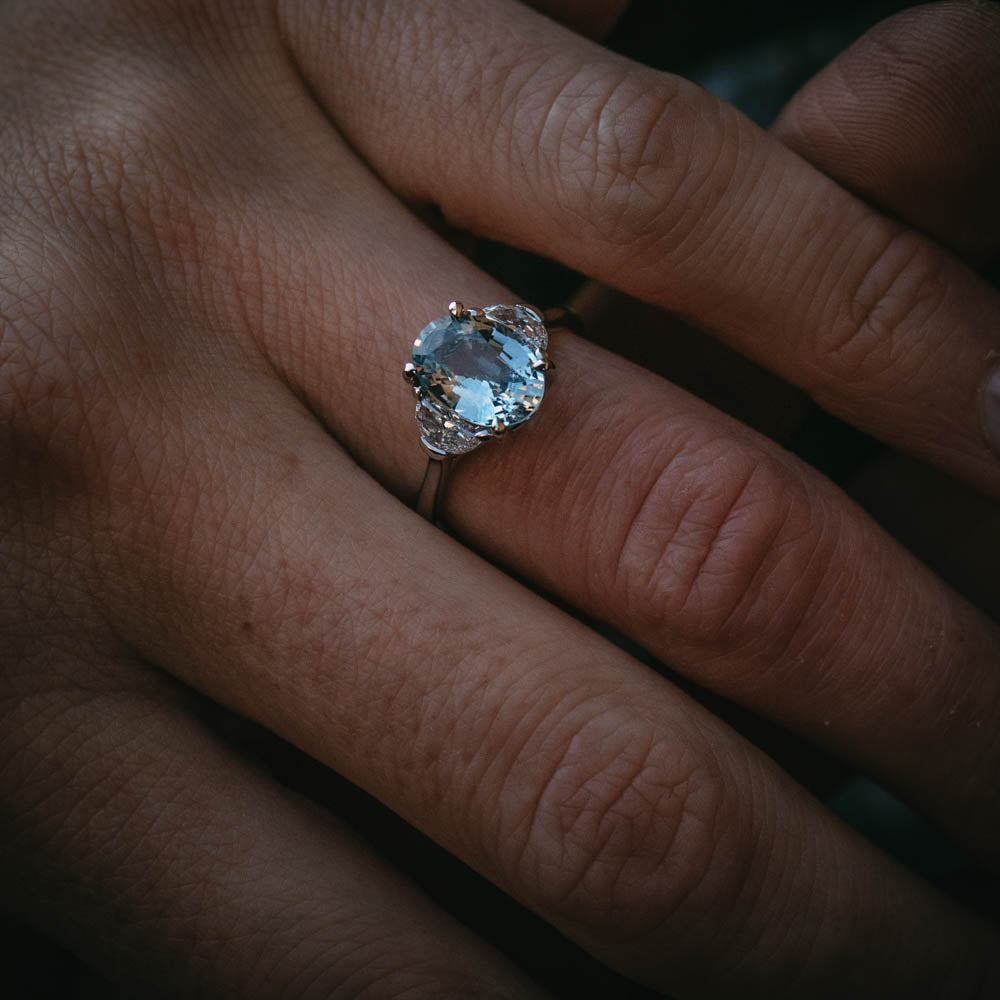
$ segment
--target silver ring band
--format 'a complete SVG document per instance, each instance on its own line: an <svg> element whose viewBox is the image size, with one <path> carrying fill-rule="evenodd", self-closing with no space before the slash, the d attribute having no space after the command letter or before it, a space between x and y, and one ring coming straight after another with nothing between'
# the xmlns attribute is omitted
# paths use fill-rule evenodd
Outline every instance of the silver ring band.
<svg viewBox="0 0 1000 1000"><path fill-rule="evenodd" d="M432 523L437 523L438 517L438 509L451 469L455 456L432 456L428 457L427 465L414 508L418 514Z"/></svg>

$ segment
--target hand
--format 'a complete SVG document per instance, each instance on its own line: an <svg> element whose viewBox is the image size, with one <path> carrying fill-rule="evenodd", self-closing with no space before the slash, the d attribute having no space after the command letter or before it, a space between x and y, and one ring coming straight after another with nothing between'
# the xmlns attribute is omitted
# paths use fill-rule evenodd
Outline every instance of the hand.
<svg viewBox="0 0 1000 1000"><path fill-rule="evenodd" d="M0 303L3 493L2 855L12 905L106 967L165 992L228 996L533 996L533 987L318 813L247 764L200 721L197 691L260 722L367 789L608 963L651 986L683 995L986 997L997 977L995 932L840 825L763 754L674 687L469 551L473 549L625 632L665 661L865 768L924 810L988 867L998 865L997 630L812 470L713 408L594 345L564 335L554 345L559 379L530 428L461 462L448 493L448 519L468 549L424 524L391 495L411 496L423 465L400 367L414 332L454 297L482 304L515 298L415 219L403 202L434 202L457 224L545 252L645 301L691 316L810 391L833 411L995 496L1000 470L982 436L977 399L996 347L997 294L934 241L881 214L696 87L628 63L512 3L42 1L4 8Z"/></svg>

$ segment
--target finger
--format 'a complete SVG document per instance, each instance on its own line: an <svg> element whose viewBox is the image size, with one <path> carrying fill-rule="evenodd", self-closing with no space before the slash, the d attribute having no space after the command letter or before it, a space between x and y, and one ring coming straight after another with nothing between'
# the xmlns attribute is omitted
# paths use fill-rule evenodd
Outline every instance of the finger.
<svg viewBox="0 0 1000 1000"><path fill-rule="evenodd" d="M772 130L779 138L811 163L849 189L977 263L987 263L1000 249L1000 192L995 181L1000 170L1000 6L991 3L945 2L917 7L894 16L876 26L801 89L784 110Z"/></svg>
<svg viewBox="0 0 1000 1000"><path fill-rule="evenodd" d="M310 84L352 143L399 193L438 204L455 223L549 255L628 293L691 318L812 393L821 405L899 447L923 456L993 493L1000 493L1000 468L983 434L979 394L995 361L998 297L987 285L925 238L877 214L723 103L680 79L642 68L564 31L515 4L420 3L392 23L397 39L375 45L366 33L387 19L358 15L358 5L290 0L281 7L282 22ZM444 48L430 40L447 36Z"/></svg>
<svg viewBox="0 0 1000 1000"><path fill-rule="evenodd" d="M585 36L599 40L609 34L621 16L629 0L534 0L528 4L544 14ZM466 231L448 225L442 217L432 209L427 211L428 206L415 205L415 209L425 223L431 226L468 256L474 255L476 240Z"/></svg>
<svg viewBox="0 0 1000 1000"><path fill-rule="evenodd" d="M62 647L50 638L42 656L6 665L0 702L0 784L4 805L0 829L0 870L4 875L5 904L55 934L70 949L148 996L277 997L537 997L542 994L488 948L419 895L327 815L289 795L235 755L193 717L197 707L189 694L140 663Z"/></svg>
<svg viewBox="0 0 1000 1000"><path fill-rule="evenodd" d="M462 549L406 510L341 455L307 415L281 420L273 391L264 384L249 393L255 407L214 435L217 460L188 464L193 442L156 466L171 484L172 498L116 539L109 608L129 638L215 697L262 722L361 785L610 964L659 988L705 995L726 989L770 989L771 995L868 993L968 992L992 961L987 930L897 868L824 813L768 761L679 692ZM150 455L149 429L134 427L131 439L138 456ZM833 988L829 969L845 970Z"/></svg>

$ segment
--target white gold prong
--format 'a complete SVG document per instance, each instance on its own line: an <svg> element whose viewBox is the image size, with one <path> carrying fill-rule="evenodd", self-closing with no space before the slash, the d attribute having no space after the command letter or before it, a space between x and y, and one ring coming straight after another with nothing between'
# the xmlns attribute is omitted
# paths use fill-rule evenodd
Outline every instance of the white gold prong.
<svg viewBox="0 0 1000 1000"><path fill-rule="evenodd" d="M421 367L409 362L405 364L403 371L403 376L411 385L415 385L418 380L419 373L422 371Z"/></svg>
<svg viewBox="0 0 1000 1000"><path fill-rule="evenodd" d="M480 430L475 433L474 436L477 440L485 441L491 439L495 436L491 430Z"/></svg>
<svg viewBox="0 0 1000 1000"><path fill-rule="evenodd" d="M456 300L449 303L448 307L448 311L455 319L461 319L466 312L465 308L462 302Z"/></svg>
<svg viewBox="0 0 1000 1000"><path fill-rule="evenodd" d="M498 438L503 436L506 432L507 428L501 418L495 418L492 429L492 436Z"/></svg>

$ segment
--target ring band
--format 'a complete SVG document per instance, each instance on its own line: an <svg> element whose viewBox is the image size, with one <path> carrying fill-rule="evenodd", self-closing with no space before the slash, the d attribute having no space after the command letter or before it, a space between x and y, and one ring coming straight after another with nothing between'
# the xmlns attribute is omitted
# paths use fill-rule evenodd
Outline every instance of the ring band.
<svg viewBox="0 0 1000 1000"><path fill-rule="evenodd" d="M459 302L451 302L447 313L428 324L414 341L412 360L404 367L404 375L416 395L416 418L428 462L414 509L431 523L436 523L452 460L526 422L538 409L554 366L548 356L549 334L560 327L578 333L582 325L577 315L563 306L543 312L524 304L491 306L469 309Z"/></svg>
<svg viewBox="0 0 1000 1000"><path fill-rule="evenodd" d="M439 507L455 456L444 456L440 457L429 455L424 475L414 507L417 513L432 523L437 523Z"/></svg>

